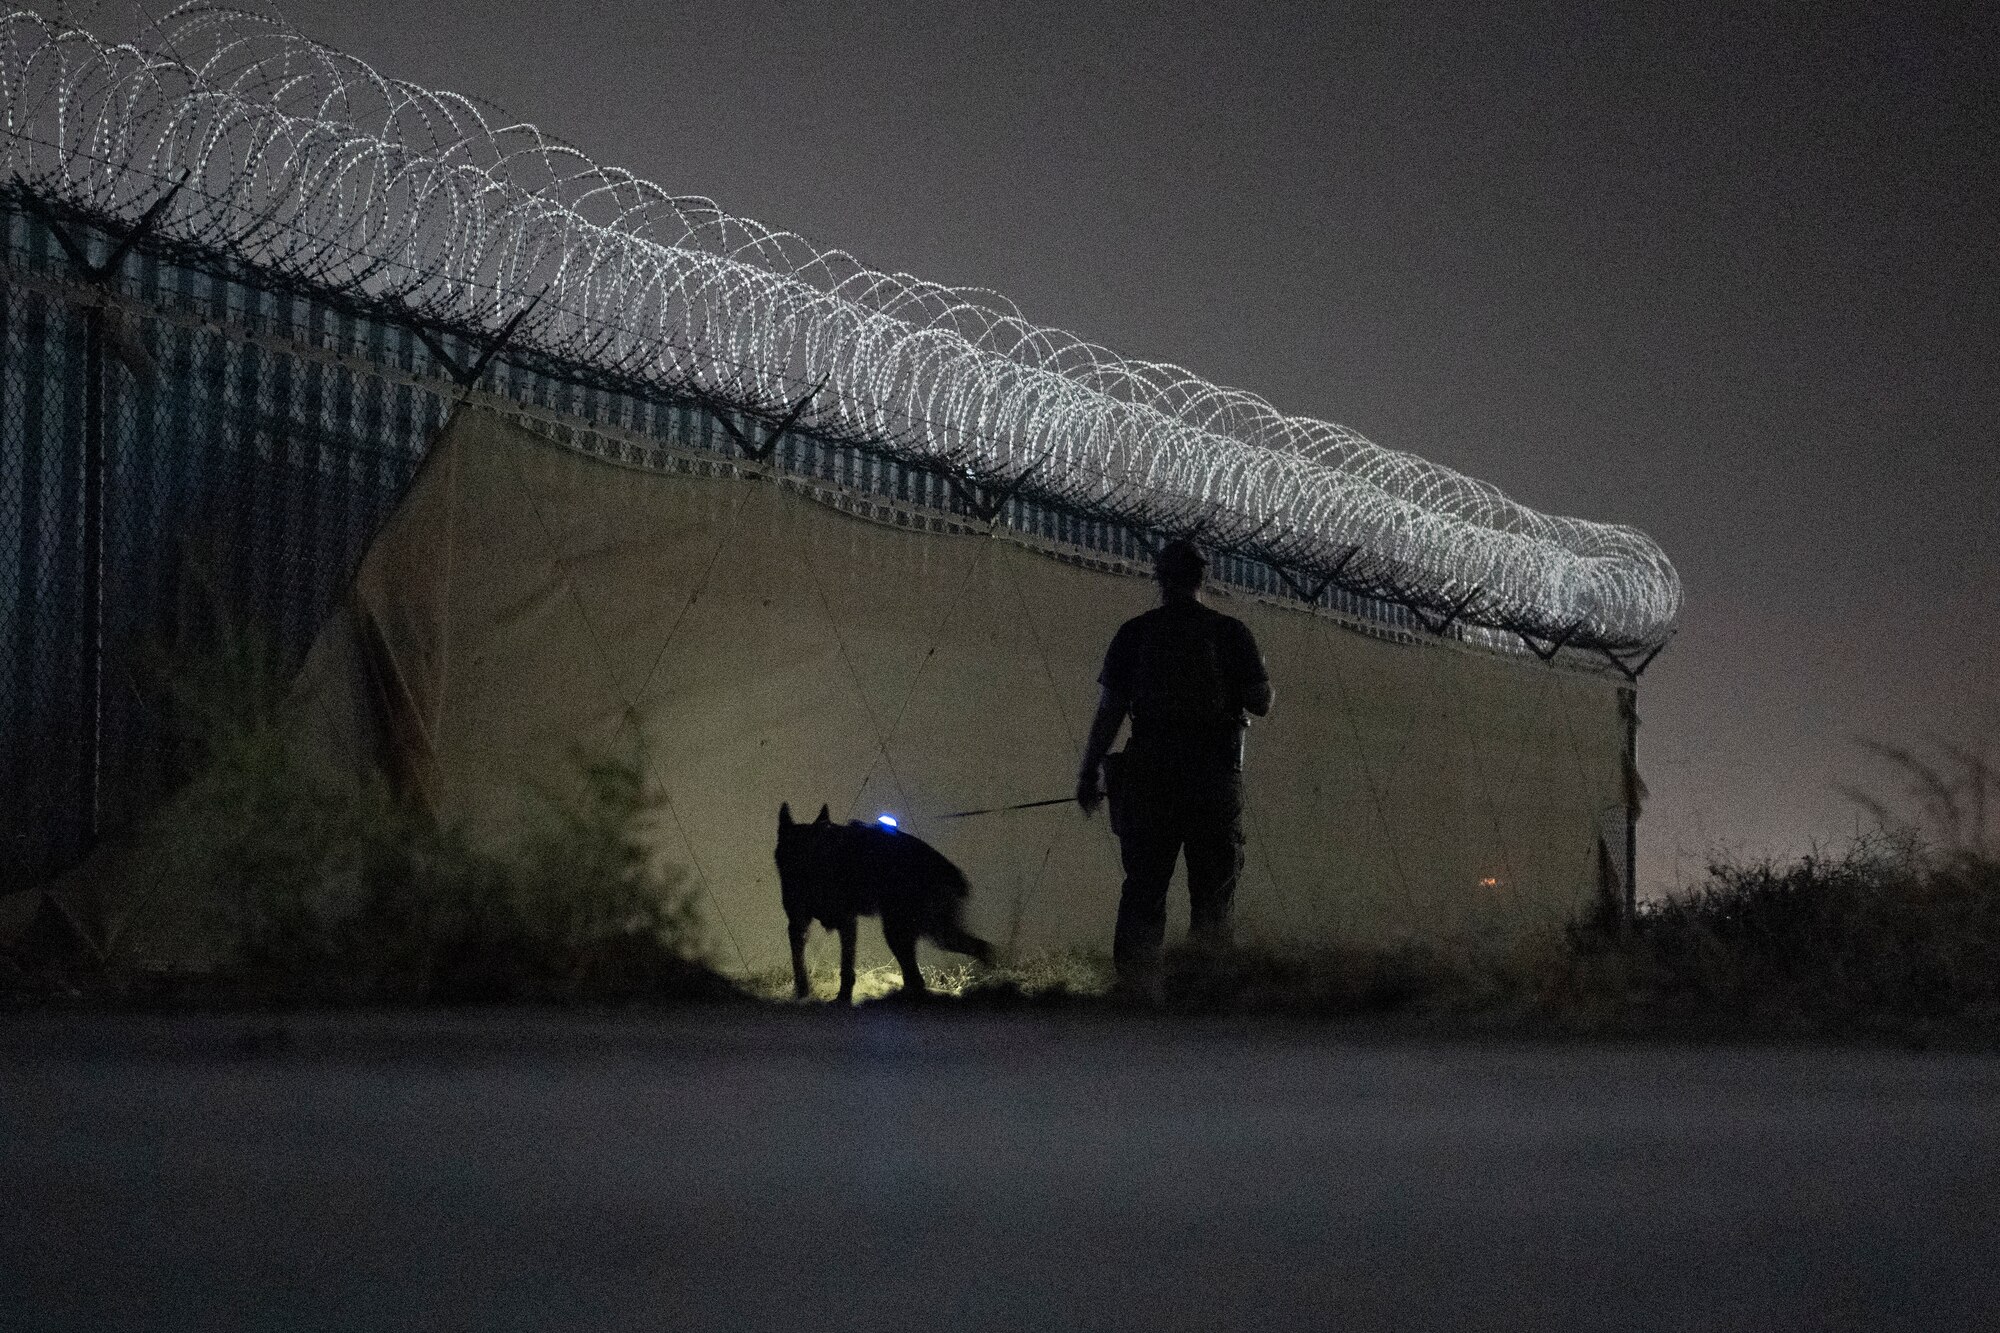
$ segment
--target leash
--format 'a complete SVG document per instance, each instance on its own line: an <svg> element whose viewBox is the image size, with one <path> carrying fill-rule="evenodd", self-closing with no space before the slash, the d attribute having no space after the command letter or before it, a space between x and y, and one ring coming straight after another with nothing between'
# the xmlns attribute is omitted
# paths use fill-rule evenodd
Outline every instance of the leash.
<svg viewBox="0 0 2000 1333"><path fill-rule="evenodd" d="M956 819L989 814L1022 810L1074 803L1074 795L1050 799L1033 801L1003 806L969 810L934 816L937 820Z"/></svg>

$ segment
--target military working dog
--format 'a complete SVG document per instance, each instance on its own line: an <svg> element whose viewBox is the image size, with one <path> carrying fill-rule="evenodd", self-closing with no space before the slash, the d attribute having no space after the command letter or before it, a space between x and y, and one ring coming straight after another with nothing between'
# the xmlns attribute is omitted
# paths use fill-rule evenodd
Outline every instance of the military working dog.
<svg viewBox="0 0 2000 1333"><path fill-rule="evenodd" d="M913 835L862 822L832 823L825 805L811 824L793 820L788 804L780 806L775 856L787 921L796 997L807 998L811 988L804 961L804 944L812 921L839 934L841 943L840 1002L852 1001L857 919L879 914L885 941L901 968L906 994L926 994L927 987L918 965L916 947L919 937L987 964L992 958L991 946L964 929L959 916L969 889L964 874L946 857Z"/></svg>

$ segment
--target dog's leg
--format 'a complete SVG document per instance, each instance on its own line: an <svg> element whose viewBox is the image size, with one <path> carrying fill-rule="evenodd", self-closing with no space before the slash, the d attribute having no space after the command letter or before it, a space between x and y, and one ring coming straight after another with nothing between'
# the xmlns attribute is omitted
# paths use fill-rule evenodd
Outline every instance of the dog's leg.
<svg viewBox="0 0 2000 1333"><path fill-rule="evenodd" d="M892 923L885 914L883 925L885 940L891 952L898 962L904 978L904 994L912 997L924 995L928 991L917 960L917 932L909 924L902 922Z"/></svg>
<svg viewBox="0 0 2000 1333"><path fill-rule="evenodd" d="M857 930L857 918L850 916L843 920L838 927L840 939L840 986L838 999L841 1004L851 1003L855 981L855 961Z"/></svg>
<svg viewBox="0 0 2000 1333"><path fill-rule="evenodd" d="M993 953L991 945L967 931L956 923L951 923L931 932L929 937L938 947L970 957L982 964L991 964Z"/></svg>
<svg viewBox="0 0 2000 1333"><path fill-rule="evenodd" d="M811 917L794 917L788 919L788 931L795 992L795 998L803 1000L811 995L811 984L804 960L804 949L811 922Z"/></svg>

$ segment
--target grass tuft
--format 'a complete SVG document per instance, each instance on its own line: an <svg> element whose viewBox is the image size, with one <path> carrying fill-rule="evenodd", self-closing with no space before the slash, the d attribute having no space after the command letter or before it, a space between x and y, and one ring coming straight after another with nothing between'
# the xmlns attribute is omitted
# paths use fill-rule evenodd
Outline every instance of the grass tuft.
<svg viewBox="0 0 2000 1333"><path fill-rule="evenodd" d="M1906 840L1864 839L1837 856L1809 856L1791 864L1717 865L1696 891L1646 907L1625 932L1578 932L1544 1002L1552 1009L1706 1024L1726 1020L1758 1027L1826 1032L1947 1022L1989 1026L2000 1018L2000 862L1964 854L1931 854Z"/></svg>
<svg viewBox="0 0 2000 1333"><path fill-rule="evenodd" d="M1409 1019L1443 1030L1682 1036L1884 1035L1925 1039L1928 1034L1984 1042L2000 1038L2000 863L1961 853L1930 853L1906 839L1873 838L1842 853L1784 864L1716 865L1694 893L1644 906L1632 921L1574 926L1496 946L1467 941L1371 948L1330 944L1169 950L1155 1003L1140 1006L1173 1015L1282 1015L1327 1019ZM925 970L928 983L952 1008L1130 1009L1133 999L1117 991L1108 958L1054 951L990 969L964 964ZM855 993L863 1001L896 996L901 984L895 967L863 972ZM789 995L789 974L771 973L759 991L774 1000ZM818 982L830 993L831 971Z"/></svg>
<svg viewBox="0 0 2000 1333"><path fill-rule="evenodd" d="M578 756L568 791L540 797L538 812L507 847L482 847L394 791L382 774L337 772L311 758L291 717L295 701L268 639L219 617L211 649L163 674L162 690L185 763L186 782L127 842L111 901L99 903L85 967L64 957L57 991L125 1000L211 999L226 1003L411 1003L539 1000L594 1001L715 997L737 992L703 961L701 930L684 877L650 850L663 801L649 783L637 733L622 754Z"/></svg>

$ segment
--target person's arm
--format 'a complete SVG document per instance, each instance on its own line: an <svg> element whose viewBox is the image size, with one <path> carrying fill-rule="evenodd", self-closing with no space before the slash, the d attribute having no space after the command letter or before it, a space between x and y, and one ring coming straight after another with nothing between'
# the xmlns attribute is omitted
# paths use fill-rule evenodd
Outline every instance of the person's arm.
<svg viewBox="0 0 2000 1333"><path fill-rule="evenodd" d="M1107 650L1103 667L1099 674L1100 698L1086 741L1078 773L1076 800L1085 815L1090 815L1102 800L1101 768L1130 710L1132 699L1138 619L1121 625Z"/></svg>
<svg viewBox="0 0 2000 1333"><path fill-rule="evenodd" d="M1234 650L1240 707L1255 717L1266 717L1274 701L1275 694L1261 653L1250 630L1238 621Z"/></svg>
<svg viewBox="0 0 2000 1333"><path fill-rule="evenodd" d="M1130 698L1106 685L1100 689L1099 703L1091 725L1078 775L1076 799L1086 816L1091 814L1102 800L1100 772L1103 761L1115 742L1130 708Z"/></svg>
<svg viewBox="0 0 2000 1333"><path fill-rule="evenodd" d="M1275 698L1275 691L1268 678L1266 677L1257 681L1244 692L1243 703L1245 710L1254 716L1261 717L1268 715Z"/></svg>

